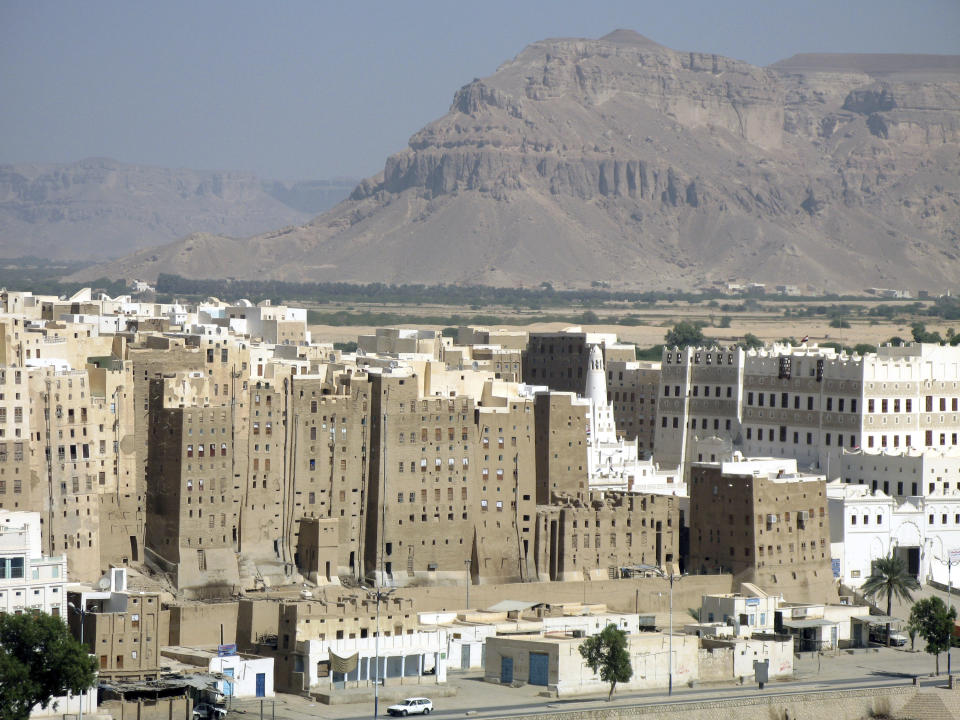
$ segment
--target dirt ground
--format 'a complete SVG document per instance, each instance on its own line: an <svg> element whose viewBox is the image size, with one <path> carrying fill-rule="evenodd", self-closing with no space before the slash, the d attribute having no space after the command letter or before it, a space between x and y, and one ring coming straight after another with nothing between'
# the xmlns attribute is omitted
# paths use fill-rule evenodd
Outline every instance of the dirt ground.
<svg viewBox="0 0 960 720"><path fill-rule="evenodd" d="M663 615L666 622L669 608L669 584L660 578L636 578L618 580L474 585L470 586L470 607L478 609L488 608L503 600L513 600L531 602L605 604L609 610L617 612L637 612ZM719 575L688 575L676 583L674 592L675 622L687 622L690 617L687 608L699 607L703 594L732 592L732 575ZM466 605L466 585L406 587L397 591L398 595L411 598L418 611L437 610L462 610Z"/></svg>
<svg viewBox="0 0 960 720"><path fill-rule="evenodd" d="M729 328L705 327L704 335L721 343L735 343L749 332L768 342L791 337L798 341L806 334L811 343L836 342L850 346L862 343L881 343L894 336L910 340L911 330L909 323L880 322L873 324L851 320L851 328L832 328L826 318L787 318L773 316L733 317ZM670 318L662 324L632 325L581 325L587 332L615 333L622 341L634 343L641 348L663 343L665 333L673 323ZM314 342L345 342L356 341L358 335L375 333L375 326L345 326L311 325ZM508 330L534 332L557 331L570 327L573 323L535 323L527 325L513 325L491 326ZM946 323L926 322L926 328L931 331L938 330L943 336L950 325ZM418 325L404 323L401 327L423 329L442 329L436 325Z"/></svg>

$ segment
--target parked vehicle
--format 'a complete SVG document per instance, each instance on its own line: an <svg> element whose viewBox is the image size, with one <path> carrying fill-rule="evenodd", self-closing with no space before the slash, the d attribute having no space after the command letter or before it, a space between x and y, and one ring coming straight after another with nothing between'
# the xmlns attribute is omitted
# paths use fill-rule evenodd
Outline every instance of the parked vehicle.
<svg viewBox="0 0 960 720"><path fill-rule="evenodd" d="M201 703L194 707L192 715L195 720L220 720L226 716L227 712L225 708L205 703Z"/></svg>
<svg viewBox="0 0 960 720"><path fill-rule="evenodd" d="M883 627L870 630L870 641L875 643L887 645L887 638L886 631ZM908 640L907 636L900 632L892 631L890 635L890 645L900 647L905 646Z"/></svg>
<svg viewBox="0 0 960 720"><path fill-rule="evenodd" d="M422 697L408 698L398 703L387 708L387 713L392 716L404 716L416 714L429 715L433 709L433 704L428 698Z"/></svg>

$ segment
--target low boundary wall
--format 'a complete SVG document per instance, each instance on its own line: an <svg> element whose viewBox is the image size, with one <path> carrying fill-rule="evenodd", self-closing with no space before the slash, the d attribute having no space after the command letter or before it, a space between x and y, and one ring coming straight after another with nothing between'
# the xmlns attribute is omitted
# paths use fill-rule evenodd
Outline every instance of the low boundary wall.
<svg viewBox="0 0 960 720"><path fill-rule="evenodd" d="M627 720L635 718L658 718L690 720L728 720L732 717L743 720L858 720L874 717L897 717L916 698L918 689L912 686L829 691L789 694L772 694L768 697L670 703L567 711L556 709L519 716L511 716L510 720L544 720L548 718L559 720Z"/></svg>

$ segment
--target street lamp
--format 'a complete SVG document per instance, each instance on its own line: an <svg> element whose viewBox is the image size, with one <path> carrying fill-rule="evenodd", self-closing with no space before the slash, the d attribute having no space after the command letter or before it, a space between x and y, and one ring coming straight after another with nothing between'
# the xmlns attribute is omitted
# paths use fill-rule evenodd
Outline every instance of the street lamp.
<svg viewBox="0 0 960 720"><path fill-rule="evenodd" d="M636 568L641 571L653 572L662 578L669 581L669 630L668 647L669 659L668 682L668 696L672 695L673 675L673 658L672 647L673 625L673 592L674 580L684 577L684 574L677 574L673 571L675 567L674 563L669 563L670 568L669 573L659 566L645 565L640 565Z"/></svg>
<svg viewBox="0 0 960 720"><path fill-rule="evenodd" d="M379 651L380 625L380 606L381 600L389 597L396 589L383 590L378 586L374 588L363 586L368 595L376 600L375 654L374 685L374 718L378 718L379 714L378 704L379 702L379 685L381 681L379 663L380 658Z"/></svg>
<svg viewBox="0 0 960 720"><path fill-rule="evenodd" d="M86 612L82 600L80 607L71 602L67 602L68 607L76 612L80 615L80 636L79 641L82 646L84 643L83 637L84 631L84 620ZM84 697L89 690L85 690L80 697L79 705L78 720L83 720L83 709Z"/></svg>
<svg viewBox="0 0 960 720"><path fill-rule="evenodd" d="M948 551L947 560L932 554L933 558L947 565L948 575L947 591L948 611L952 606L952 567L955 565L960 565L960 548L955 548ZM951 676L951 651L953 643L954 628L952 625L948 639L947 675ZM955 625L955 622L951 624Z"/></svg>

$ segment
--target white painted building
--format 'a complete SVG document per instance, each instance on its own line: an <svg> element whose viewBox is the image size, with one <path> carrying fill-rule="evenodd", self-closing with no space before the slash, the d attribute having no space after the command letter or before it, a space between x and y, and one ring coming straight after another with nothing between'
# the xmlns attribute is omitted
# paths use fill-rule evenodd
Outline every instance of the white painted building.
<svg viewBox="0 0 960 720"><path fill-rule="evenodd" d="M0 510L0 612L19 613L31 610L38 610L52 615L66 617L66 583L67 565L65 556L43 557L41 550L40 512L31 512Z"/></svg>
<svg viewBox="0 0 960 720"><path fill-rule="evenodd" d="M702 595L700 618L701 623L723 622L734 628L733 634L739 636L748 636L755 632L773 632L776 611L783 600L782 596L750 597L739 594Z"/></svg>
<svg viewBox="0 0 960 720"><path fill-rule="evenodd" d="M871 450L863 450L844 452L840 459L839 476L847 484L868 485L873 491L880 490L887 495L899 497L908 496L924 496L936 493L949 493L960 488L960 446L952 446L944 449L922 450L911 448Z"/></svg>
<svg viewBox="0 0 960 720"><path fill-rule="evenodd" d="M222 674L232 679L232 683L226 680L220 681L220 689L222 694L240 698L255 697L274 697L274 658L239 655L228 656L211 658L208 668L210 672Z"/></svg>
<svg viewBox="0 0 960 720"><path fill-rule="evenodd" d="M946 584L948 580L947 558L949 550L960 549L960 491L954 487L949 490L938 489L925 495L893 497L880 490L873 491L872 484L851 484L835 481L828 484L827 489L831 531L831 549L835 576L848 586L858 588L870 575L873 561L893 553L903 559L909 572L923 584L931 580ZM953 583L960 581L960 573L954 573Z"/></svg>
<svg viewBox="0 0 960 720"><path fill-rule="evenodd" d="M305 657L305 667L295 667L294 672L304 672L309 679L309 687L333 687L340 683L371 684L376 674L385 684L413 684L416 678L429 677L429 684L446 682L447 669L448 629L439 627L431 630L423 629L400 635L381 636L378 643L374 637L327 640L312 639L298 642L296 659L298 664ZM358 663L356 668L345 676L330 670L331 652L342 658L358 654ZM379 653L380 671L376 673L376 657ZM321 671L327 672L324 676L319 675Z"/></svg>
<svg viewBox="0 0 960 720"><path fill-rule="evenodd" d="M95 685L80 695L57 696L52 698L46 708L41 708L39 704L34 706L30 714L30 719L35 720L41 718L55 718L59 720L68 717L79 717L82 710L82 715L87 718L98 717L98 687Z"/></svg>
<svg viewBox="0 0 960 720"><path fill-rule="evenodd" d="M614 490L686 496L687 490L678 468L661 469L652 459L640 460L637 439L629 441L617 435L613 408L608 398L606 375L602 350L599 344L593 344L590 350L586 382L586 399L590 402L587 446L588 475L590 490Z"/></svg>
<svg viewBox="0 0 960 720"><path fill-rule="evenodd" d="M729 441L746 456L795 457L801 465L816 467L835 477L843 450L917 448L942 451L957 446L960 439L960 347L920 344L878 347L875 353L849 355L813 345L796 347L778 344L755 350L709 347L664 350L662 366L655 455L660 462L688 465L697 454L697 442L708 433Z"/></svg>
<svg viewBox="0 0 960 720"><path fill-rule="evenodd" d="M160 653L164 656L208 672L217 677L222 677L217 682L217 691L225 697L230 696L241 698L273 697L275 693L274 688L274 657L263 657L242 653L222 654L216 648L195 648L176 646L164 647Z"/></svg>

